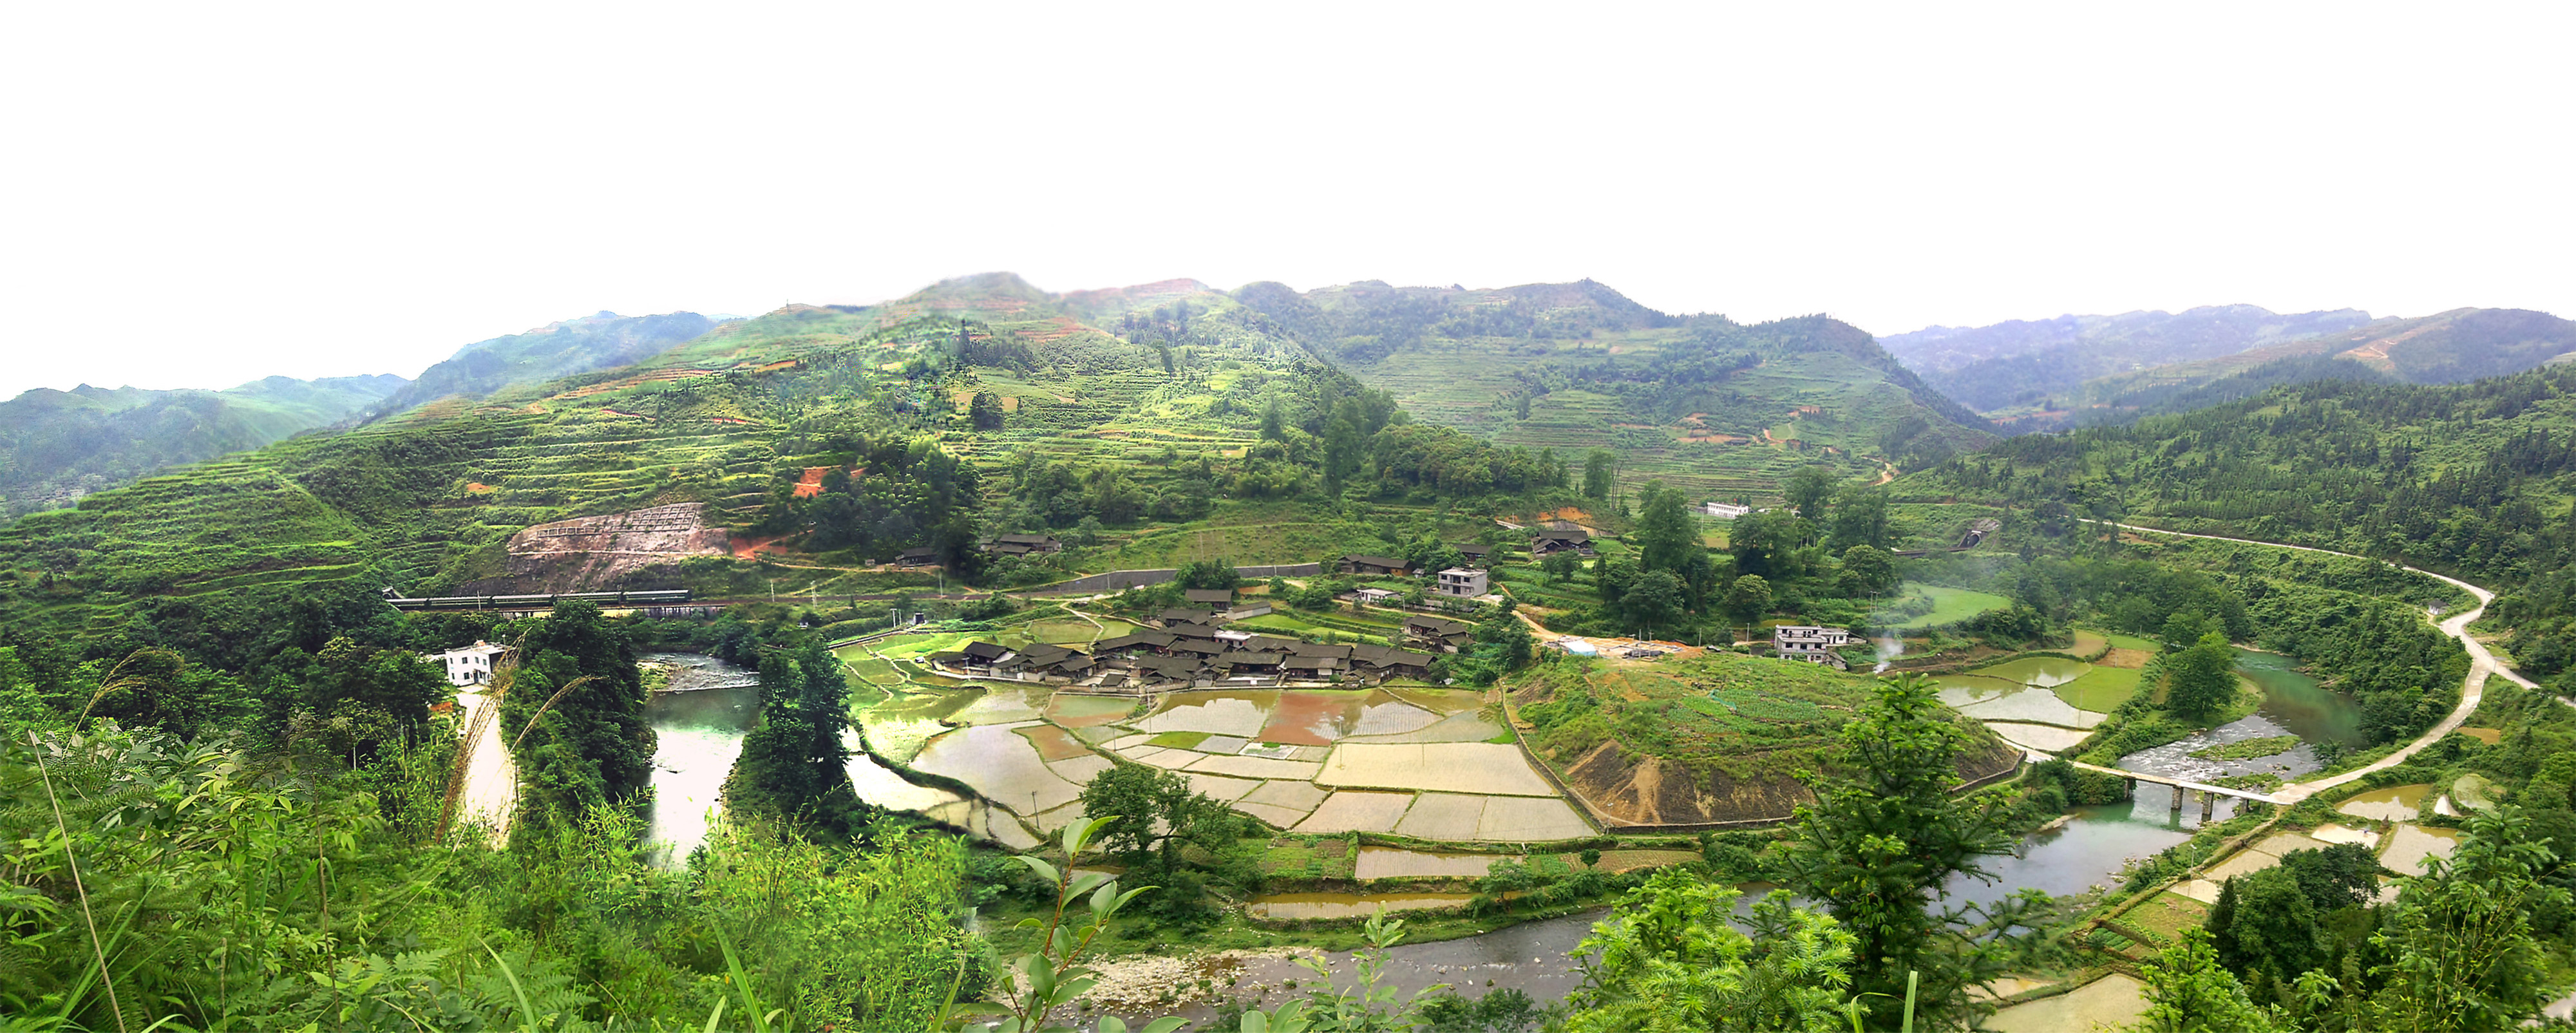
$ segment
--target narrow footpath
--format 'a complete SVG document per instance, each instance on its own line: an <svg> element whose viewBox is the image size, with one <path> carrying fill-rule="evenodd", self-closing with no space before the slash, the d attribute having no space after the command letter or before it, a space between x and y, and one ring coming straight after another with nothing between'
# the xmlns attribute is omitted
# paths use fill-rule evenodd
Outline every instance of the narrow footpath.
<svg viewBox="0 0 2576 1033"><path fill-rule="evenodd" d="M2460 727L2481 702L2484 684L2489 675L2498 675L2522 687L2538 691L2539 685L2507 668L2483 645L2466 631L2495 597L2491 591L2446 575L2332 550L2216 535L2186 533L2112 522L2113 527L2128 531L2249 544L2380 562L2436 579L2466 591L2478 601L2476 606L2437 624L2440 630L2460 642L2473 662L2465 678L2458 706L2421 736L2393 754L2360 768L2308 781L2284 785L2270 796L2283 804L2297 803L2319 792L2355 781L2374 772L2397 766Z"/></svg>
<svg viewBox="0 0 2576 1033"><path fill-rule="evenodd" d="M456 826L479 825L488 830L492 846L497 849L505 845L515 806L518 775L499 728L497 697L488 694L492 686L486 685L479 691L459 691L457 703L469 713L462 749L466 751L465 783L456 803Z"/></svg>

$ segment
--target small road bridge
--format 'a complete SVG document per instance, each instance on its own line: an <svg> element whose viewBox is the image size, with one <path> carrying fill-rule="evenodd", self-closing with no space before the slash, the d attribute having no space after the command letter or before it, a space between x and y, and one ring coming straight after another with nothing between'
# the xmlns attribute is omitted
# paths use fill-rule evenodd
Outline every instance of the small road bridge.
<svg viewBox="0 0 2576 1033"><path fill-rule="evenodd" d="M2138 784L2142 782L2166 786L2175 790L2171 810L2178 813L2184 808L2187 798L2195 791L2201 794L2203 820L2212 817L2217 797L2223 796L2274 804L2289 802L2270 794L2185 780L2149 773L2110 768L2067 759L2068 764L2079 770L2122 777L2127 795L2133 798ZM2058 759L2044 753L2028 752L2028 758L2034 762Z"/></svg>

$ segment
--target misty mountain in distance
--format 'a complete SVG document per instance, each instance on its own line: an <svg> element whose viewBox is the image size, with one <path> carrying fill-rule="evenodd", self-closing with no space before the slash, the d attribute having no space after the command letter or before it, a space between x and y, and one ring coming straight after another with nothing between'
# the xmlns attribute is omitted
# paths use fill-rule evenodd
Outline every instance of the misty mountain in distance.
<svg viewBox="0 0 2576 1033"><path fill-rule="evenodd" d="M404 377L384 374L299 380L278 375L224 390L103 389L84 384L68 392L39 387L0 404L0 505L11 516L73 503L85 495L126 484L156 471L266 445L304 431L341 422L412 383Z"/></svg>
<svg viewBox="0 0 2576 1033"><path fill-rule="evenodd" d="M1934 327L1879 338L1881 345L1948 397L1987 415L2017 415L2016 410L2041 409L2053 400L2062 405L2089 379L2153 367L2235 354L2255 347L2354 328L2371 322L2367 313L2352 308L2282 315L2251 304L2193 308L2180 313L2138 311L2115 315L2063 315L2049 320L2013 321L1973 328Z"/></svg>
<svg viewBox="0 0 2576 1033"><path fill-rule="evenodd" d="M386 418L445 397L481 398L514 386L532 385L563 376L631 364L667 350L670 346L702 336L719 322L693 312L627 317L603 310L590 316L557 322L528 331L466 344L447 360L427 368L412 384L370 409L369 420Z"/></svg>

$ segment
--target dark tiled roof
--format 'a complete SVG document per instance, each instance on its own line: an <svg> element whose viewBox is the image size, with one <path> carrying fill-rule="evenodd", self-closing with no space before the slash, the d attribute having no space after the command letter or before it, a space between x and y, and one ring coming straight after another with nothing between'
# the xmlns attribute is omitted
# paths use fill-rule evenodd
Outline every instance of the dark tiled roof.
<svg viewBox="0 0 2576 1033"><path fill-rule="evenodd" d="M1231 590L1211 589L1191 589L1184 592L1185 598L1192 602L1203 603L1230 603L1235 595Z"/></svg>
<svg viewBox="0 0 2576 1033"><path fill-rule="evenodd" d="M1392 569L1401 569L1407 566L1405 561L1389 557L1358 554L1349 554L1344 557L1344 561L1352 564L1381 567Z"/></svg>
<svg viewBox="0 0 2576 1033"><path fill-rule="evenodd" d="M1007 655L1010 651L996 644L980 641L974 641L965 645L961 651L963 655L972 660L987 662Z"/></svg>

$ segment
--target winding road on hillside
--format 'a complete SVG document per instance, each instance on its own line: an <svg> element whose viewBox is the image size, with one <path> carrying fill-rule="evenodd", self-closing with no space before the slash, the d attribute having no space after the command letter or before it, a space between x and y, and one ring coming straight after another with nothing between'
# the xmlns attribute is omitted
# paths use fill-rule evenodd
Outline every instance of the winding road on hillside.
<svg viewBox="0 0 2576 1033"><path fill-rule="evenodd" d="M2397 766L2460 727L2481 701L2484 683L2489 675L2498 675L2524 688L2537 690L2541 687L2502 664L2487 648L2468 633L2467 626L2475 621L2495 596L2491 591L2452 577L2387 561L2331 550L2241 538L2180 532L2113 522L2109 525L2127 531L2273 547L2379 562L2437 579L2472 594L2478 605L2437 624L2441 631L2459 641L2473 661L2464 681L2459 704L2435 726L2397 752L2358 769L2308 781L2285 785L2270 795L2280 803L2295 803L2316 793L2357 780L2373 772Z"/></svg>

